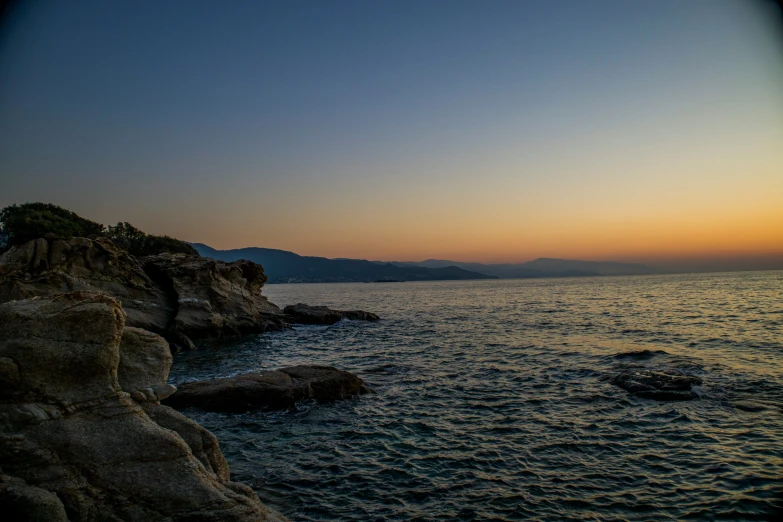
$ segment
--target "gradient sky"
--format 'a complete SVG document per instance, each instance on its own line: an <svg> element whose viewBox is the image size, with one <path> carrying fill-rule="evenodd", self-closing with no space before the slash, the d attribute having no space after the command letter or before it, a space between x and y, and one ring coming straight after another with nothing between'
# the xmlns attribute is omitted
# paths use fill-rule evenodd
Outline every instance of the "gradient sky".
<svg viewBox="0 0 783 522"><path fill-rule="evenodd" d="M127 220L146 231L225 248L264 246L310 255L407 260L446 258L467 261L523 261L540 256L591 259L637 260L720 255L763 255L783 252L783 44L780 9L772 3L736 0L576 1L343 1L229 2L37 0L13 4L0 25L0 206L28 201L53 202L104 224Z"/></svg>

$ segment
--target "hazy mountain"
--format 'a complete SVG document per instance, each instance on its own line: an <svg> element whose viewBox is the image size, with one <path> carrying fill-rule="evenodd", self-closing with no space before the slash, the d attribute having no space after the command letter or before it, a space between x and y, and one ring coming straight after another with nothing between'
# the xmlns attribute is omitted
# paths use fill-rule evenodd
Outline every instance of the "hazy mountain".
<svg viewBox="0 0 783 522"><path fill-rule="evenodd" d="M502 278L566 277L621 275L638 275L659 273L655 269L639 264L612 262L604 262L540 258L529 262L514 264L493 264L471 263L431 259L420 262L391 262L399 266L437 268L445 266L454 266L473 271Z"/></svg>
<svg viewBox="0 0 783 522"><path fill-rule="evenodd" d="M348 259L331 259L320 257L301 256L290 251L254 247L229 250L217 250L201 243L192 243L193 247L203 256L230 262L241 258L262 264L270 283L301 282L350 282L443 280L491 279L495 277L453 266L446 265L437 267L409 266L402 266L390 263L378 263L364 260Z"/></svg>

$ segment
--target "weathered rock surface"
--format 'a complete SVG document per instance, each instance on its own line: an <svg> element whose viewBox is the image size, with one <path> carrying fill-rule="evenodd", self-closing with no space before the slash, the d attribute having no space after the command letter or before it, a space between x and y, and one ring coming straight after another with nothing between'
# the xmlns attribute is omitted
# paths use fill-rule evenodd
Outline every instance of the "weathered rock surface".
<svg viewBox="0 0 783 522"><path fill-rule="evenodd" d="M224 262L185 254L163 254L137 259L104 238L92 239L75 237L68 239L38 239L11 249L0 257L0 303L8 301L75 291L94 291L109 295L120 301L127 316L126 324L163 335L175 350L193 348L192 339L249 334L284 328L288 323L279 309L260 293L266 279L262 267L249 261Z"/></svg>
<svg viewBox="0 0 783 522"><path fill-rule="evenodd" d="M325 306L312 306L301 303L297 303L299 304L286 306L282 312L288 316L293 323L304 324L309 324L330 325L338 322L343 319L371 321L378 321L380 317L375 314L359 310L352 310L348 311L338 310L333 310Z"/></svg>
<svg viewBox="0 0 783 522"><path fill-rule="evenodd" d="M175 408L195 407L203 410L221 412L244 412L254 410L276 410L293 408L298 401L312 399L322 402L353 397L370 391L362 379L353 374L326 366L296 366L273 371L265 371L246 374L233 377L186 383L179 385L177 393L166 399L164 403Z"/></svg>
<svg viewBox="0 0 783 522"><path fill-rule="evenodd" d="M172 328L194 339L247 334L280 329L288 325L278 307L270 302L260 293L266 278L261 266L252 262L241 260L230 263L197 256L163 254L143 258L144 268L156 280L162 281L162 285L168 285L176 301L176 312Z"/></svg>
<svg viewBox="0 0 783 522"><path fill-rule="evenodd" d="M30 522L68 522L68 518L63 504L55 493L40 488L31 486L21 479L0 474L0 512L3 516L3 520L13 522L21 521Z"/></svg>
<svg viewBox="0 0 783 522"><path fill-rule="evenodd" d="M639 369L624 371L610 378L609 382L637 396L647 398L659 400L689 400L695 398L696 394L692 390L693 386L702 384L702 380L698 377L682 373L676 370L665 370L659 371Z"/></svg>
<svg viewBox="0 0 783 522"><path fill-rule="evenodd" d="M117 372L117 378L122 390L130 393L166 383L172 360L169 345L163 337L143 329L126 326L122 332L119 349L119 362Z"/></svg>
<svg viewBox="0 0 783 522"><path fill-rule="evenodd" d="M0 257L0 303L9 301L76 291L95 291L110 295L120 301L127 316L127 324L159 333L165 332L173 314L168 297L163 289L150 280L137 260L105 238L92 239L75 237L68 239L38 239L11 249Z"/></svg>
<svg viewBox="0 0 783 522"><path fill-rule="evenodd" d="M285 520L262 504L248 487L228 481L228 469L213 436L175 411L152 402L138 403L121 390L117 377L121 358L121 341L135 337L138 342L147 335L135 330L124 336L125 315L117 301L103 294L82 292L0 304L0 504L4 514L25 512L23 520L122 521L238 521ZM134 367L126 377L134 385L139 381L140 366ZM163 365L165 358L156 358L149 366ZM156 381L163 374L160 369L148 382ZM151 338L157 346L153 353L162 348L159 339Z"/></svg>
<svg viewBox="0 0 783 522"><path fill-rule="evenodd" d="M190 448L193 454L204 466L208 470L215 474L221 482L229 482L230 470L225 458L220 449L218 440L212 433L172 408L153 402L147 402L141 405L145 412L156 424L177 433L186 443Z"/></svg>

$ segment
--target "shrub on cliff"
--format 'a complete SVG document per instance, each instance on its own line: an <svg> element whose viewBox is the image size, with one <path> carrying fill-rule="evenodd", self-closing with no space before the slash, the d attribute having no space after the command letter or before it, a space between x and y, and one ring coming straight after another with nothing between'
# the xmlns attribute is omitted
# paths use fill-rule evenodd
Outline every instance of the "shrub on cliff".
<svg viewBox="0 0 783 522"><path fill-rule="evenodd" d="M41 237L52 236L59 238L100 236L109 238L118 246L128 251L133 256L143 256L164 253L182 253L198 256L198 252L190 245L182 241L166 236L149 235L126 222L107 227L103 225L81 217L73 212L52 204L42 203L26 203L19 205L11 205L0 210L0 252L6 249Z"/></svg>
<svg viewBox="0 0 783 522"><path fill-rule="evenodd" d="M50 235L63 238L76 236L85 237L104 234L105 230L103 225L81 217L72 212L52 204L38 203L26 203L21 205L11 205L0 210L0 248L16 246L38 238Z"/></svg>
<svg viewBox="0 0 783 522"><path fill-rule="evenodd" d="M106 233L107 237L118 246L128 251L130 254L138 257L163 253L180 253L199 256L198 252L190 245L184 242L168 236L163 236L149 235L126 222L120 222L113 226L109 226Z"/></svg>

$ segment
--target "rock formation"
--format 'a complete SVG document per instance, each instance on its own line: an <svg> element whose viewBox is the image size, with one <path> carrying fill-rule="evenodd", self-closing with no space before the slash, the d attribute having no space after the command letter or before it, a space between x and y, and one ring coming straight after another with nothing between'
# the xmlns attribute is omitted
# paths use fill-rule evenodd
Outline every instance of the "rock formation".
<svg viewBox="0 0 783 522"><path fill-rule="evenodd" d="M11 249L0 257L0 302L81 290L101 292L112 296L122 302L128 324L160 333L165 332L173 312L166 293L148 277L137 260L105 238L92 239L76 237L68 239L37 239Z"/></svg>
<svg viewBox="0 0 783 522"><path fill-rule="evenodd" d="M624 371L610 378L609 382L639 397L661 400L689 400L695 398L696 394L692 390L692 386L701 385L703 381L698 377L686 374L673 369L660 371L635 369Z"/></svg>
<svg viewBox="0 0 783 522"><path fill-rule="evenodd" d="M166 405L178 408L194 407L208 411L225 412L244 412L254 410L276 410L293 408L299 400L314 399L320 402L347 398L366 393L370 390L357 375L326 366L296 366L273 371L265 371L218 379L185 383L180 385L176 394L163 401Z"/></svg>
<svg viewBox="0 0 783 522"><path fill-rule="evenodd" d="M192 347L191 339L264 332L285 327L286 321L278 308L261 295L261 289L266 279L262 267L248 261L225 262L181 254L163 254L137 259L104 238L91 239L74 237L69 239L38 239L13 248L0 256L0 302L74 291L96 291L112 296L121 302L127 316L127 324L163 335L177 349Z"/></svg>
<svg viewBox="0 0 783 522"><path fill-rule="evenodd" d="M260 292L266 280L262 267L249 261L240 260L230 263L197 256L162 254L142 259L146 271L163 285L168 286L175 299L176 313L171 327L193 339L262 332L269 330L278 330L287 325L278 307L271 303Z"/></svg>
<svg viewBox="0 0 783 522"><path fill-rule="evenodd" d="M340 310L333 310L325 306L312 306L301 303L297 303L299 304L286 306L282 312L289 317L292 323L330 325L338 322L343 319L371 321L378 321L379 317L375 314L359 310L344 311Z"/></svg>
<svg viewBox="0 0 783 522"><path fill-rule="evenodd" d="M159 390L168 372L171 357L166 343L158 336L136 329L124 329L126 317L118 301L101 293L77 292L68 294L14 301L0 305L0 507L5 521L23 512L22 520L73 521L121 520L226 521L285 520L282 516L264 506L250 488L229 481L228 469L214 436L190 420L144 393L142 403L133 399L129 392L141 389Z"/></svg>

